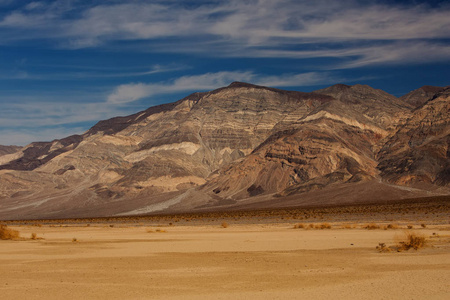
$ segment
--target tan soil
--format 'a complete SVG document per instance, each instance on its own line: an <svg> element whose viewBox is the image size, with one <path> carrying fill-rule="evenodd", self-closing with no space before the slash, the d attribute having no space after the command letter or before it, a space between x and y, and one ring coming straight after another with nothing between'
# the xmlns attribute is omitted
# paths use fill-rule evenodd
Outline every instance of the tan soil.
<svg viewBox="0 0 450 300"><path fill-rule="evenodd" d="M43 240L0 241L0 299L246 299L375 299L450 299L450 287L447 282L450 277L450 228L449 224L431 225L424 229L415 223L416 231L428 237L429 246L417 251L378 253L375 248L381 241L392 246L398 241L404 229L392 230L371 230L359 229L363 224L355 224L357 229L341 229L342 223L331 223L333 229L327 230L292 229L292 224L232 224L227 228L222 228L219 223L215 224L191 226L148 226L125 224L96 224L84 228L80 224L58 227L47 225L41 227L26 225L9 227L20 231L22 237L29 238L34 231Z"/></svg>

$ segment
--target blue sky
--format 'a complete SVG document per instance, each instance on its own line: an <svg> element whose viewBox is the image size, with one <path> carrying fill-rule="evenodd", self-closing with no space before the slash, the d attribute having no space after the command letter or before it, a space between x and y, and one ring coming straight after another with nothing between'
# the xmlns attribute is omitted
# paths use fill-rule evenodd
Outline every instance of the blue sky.
<svg viewBox="0 0 450 300"><path fill-rule="evenodd" d="M306 1L299 0L161 1L38 1L0 0L0 144L6 145L13 144L24 145L34 141L48 141L84 131L101 119L130 114L161 103L175 101L193 92L210 90L227 85L235 80L292 90L311 91L337 83L366 84L400 96L423 85L445 86L450 84L450 5L444 1Z"/></svg>

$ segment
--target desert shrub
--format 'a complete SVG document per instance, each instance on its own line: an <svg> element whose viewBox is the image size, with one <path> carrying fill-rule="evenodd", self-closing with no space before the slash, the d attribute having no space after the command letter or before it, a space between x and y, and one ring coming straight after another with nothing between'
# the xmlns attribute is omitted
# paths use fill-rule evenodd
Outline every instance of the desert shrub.
<svg viewBox="0 0 450 300"><path fill-rule="evenodd" d="M405 240L400 242L399 243L398 247L398 251L413 249L417 250L424 247L426 243L426 239L423 235L413 232L406 232L405 235Z"/></svg>
<svg viewBox="0 0 450 300"><path fill-rule="evenodd" d="M426 228L427 227L426 224L422 223L421 226L422 228Z"/></svg>
<svg viewBox="0 0 450 300"><path fill-rule="evenodd" d="M400 227L396 224L389 224L385 227L388 229L397 229Z"/></svg>
<svg viewBox="0 0 450 300"><path fill-rule="evenodd" d="M407 225L408 230L409 229L413 229L413 225Z"/></svg>
<svg viewBox="0 0 450 300"><path fill-rule="evenodd" d="M33 240L36 240L37 238L37 234L36 233L32 233L30 238Z"/></svg>
<svg viewBox="0 0 450 300"><path fill-rule="evenodd" d="M375 248L380 252L391 252L392 250L392 248L385 245L387 244L383 243L379 243L379 245Z"/></svg>
<svg viewBox="0 0 450 300"><path fill-rule="evenodd" d="M221 227L223 228L227 228L229 226L227 222L222 222Z"/></svg>
<svg viewBox="0 0 450 300"><path fill-rule="evenodd" d="M317 229L331 229L331 225L328 223L321 223L323 224L318 224L314 225L314 228Z"/></svg>
<svg viewBox="0 0 450 300"><path fill-rule="evenodd" d="M371 230L377 229L380 229L380 226L376 224L372 223L370 224L368 224L362 228L366 229Z"/></svg>
<svg viewBox="0 0 450 300"><path fill-rule="evenodd" d="M331 225L328 223L323 223L319 225L319 228L322 229L331 229Z"/></svg>
<svg viewBox="0 0 450 300"><path fill-rule="evenodd" d="M78 242L78 239L74 237L72 240L72 242L75 242L73 243Z"/></svg>
<svg viewBox="0 0 450 300"><path fill-rule="evenodd" d="M395 251L399 252L406 251L412 248L416 250L423 248L426 244L426 239L424 235L418 234L414 232L410 232L406 231L403 238L402 239L396 246L388 246L387 247L385 243L379 243L379 245L375 248L380 252L388 252Z"/></svg>
<svg viewBox="0 0 450 300"><path fill-rule="evenodd" d="M295 229L305 228L304 224L300 223L296 224L292 227Z"/></svg>
<svg viewBox="0 0 450 300"><path fill-rule="evenodd" d="M11 229L6 226L7 225L0 224L0 239L3 240L10 240L19 238L19 232L16 230Z"/></svg>
<svg viewBox="0 0 450 300"><path fill-rule="evenodd" d="M308 225L308 228L312 229L315 228L315 225L311 223L311 224Z"/></svg>

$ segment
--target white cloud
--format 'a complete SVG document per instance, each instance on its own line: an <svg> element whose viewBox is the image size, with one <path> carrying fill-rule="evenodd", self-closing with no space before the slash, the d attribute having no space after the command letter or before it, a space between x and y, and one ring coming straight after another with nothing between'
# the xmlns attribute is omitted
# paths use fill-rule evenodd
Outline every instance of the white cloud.
<svg viewBox="0 0 450 300"><path fill-rule="evenodd" d="M329 69L335 69L352 68L373 65L400 64L411 63L422 63L444 61L450 61L450 45L439 43L424 41L400 41L401 42L375 44L370 46L357 46L350 48L334 49L318 50L314 51L306 50L250 50L246 52L245 56L250 57L273 57L294 58L325 57L333 57L349 60L339 64L326 66Z"/></svg>
<svg viewBox="0 0 450 300"><path fill-rule="evenodd" d="M342 80L335 77L327 73L312 72L297 74L284 74L277 76L267 76L258 74L248 71L236 71L234 72L221 72L181 77L170 82L154 83L147 84L143 83L134 83L119 85L107 98L107 102L114 104L122 104L130 102L160 94L165 94L174 93L182 91L193 91L210 90L229 85L232 81L240 81L249 82L260 85L281 87L294 86L307 86L331 83Z"/></svg>
<svg viewBox="0 0 450 300"><path fill-rule="evenodd" d="M84 122L92 122L124 114L132 111L102 103L71 103L67 102L63 103L43 102L32 102L22 101L15 103L3 103L0 112L0 128L36 128L48 126L64 126Z"/></svg>
<svg viewBox="0 0 450 300"><path fill-rule="evenodd" d="M121 104L130 102L155 95L162 94L168 94L183 91L191 91L208 90L224 86L234 81L251 81L254 76L251 72L241 72L225 72L209 73L198 75L184 76L167 83L146 84L142 83L133 83L121 85L119 86L108 96L107 101L114 104Z"/></svg>
<svg viewBox="0 0 450 300"><path fill-rule="evenodd" d="M161 65L155 65L150 67L118 68L96 68L93 66L81 66L59 65L43 65L23 64L26 66L20 66L21 68L30 67L33 71L9 70L5 69L0 71L0 79L21 79L44 80L81 80L85 80L88 78L108 78L131 77L140 77L176 71L184 70L188 67L181 65L177 66L174 64L165 66ZM44 72L37 71L34 67L43 67ZM62 69L66 72L59 72L58 69ZM48 72L50 68L53 72ZM57 71L53 71L55 68Z"/></svg>
<svg viewBox="0 0 450 300"><path fill-rule="evenodd" d="M194 51L213 56L245 56L249 53L255 56L284 55L293 45L301 49L301 57L342 57L355 48L360 52L360 56L370 56L370 42L382 41L387 45L396 45L401 41L409 41L409 45L434 44L438 41L450 38L450 5L443 4L437 7L432 7L425 2L417 4L385 4L365 2L353 0L333 1L263 0L232 0L210 2L192 7L184 6L182 1L162 1L150 3L146 1L135 1L126 3L108 2L95 6L71 6L70 2L47 4L38 1L27 7L12 12L0 21L0 28L9 29L0 31L0 39L4 44L17 39L54 39L58 45L71 48L102 47L116 41L149 41L145 48L149 51L190 52ZM376 59L372 59L372 64L381 64L390 60L389 56L380 56ZM68 11L77 17L65 18ZM432 60L433 56L423 56L422 60ZM397 50L401 58L400 50L408 52L407 47ZM168 37L176 38L167 42Z"/></svg>
<svg viewBox="0 0 450 300"><path fill-rule="evenodd" d="M60 139L72 135L77 134L81 134L86 130L80 127L70 128L58 127L57 128L45 129L38 129L40 130L32 129L0 129L0 145L13 145L24 146L32 142L43 141L51 141L55 139Z"/></svg>
<svg viewBox="0 0 450 300"><path fill-rule="evenodd" d="M147 85L142 83L138 83L136 84L126 84L118 86L113 93L108 96L108 102L116 104L121 103L125 103L134 101L139 99L144 98L152 94L152 89L151 85Z"/></svg>

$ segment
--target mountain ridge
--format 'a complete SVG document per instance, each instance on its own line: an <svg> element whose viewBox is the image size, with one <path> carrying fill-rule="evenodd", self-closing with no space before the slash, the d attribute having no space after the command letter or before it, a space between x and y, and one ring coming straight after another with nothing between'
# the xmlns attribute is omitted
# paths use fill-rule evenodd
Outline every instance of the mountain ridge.
<svg viewBox="0 0 450 300"><path fill-rule="evenodd" d="M193 211L208 209L231 209L248 205L255 206L290 202L305 205L304 199L323 192L323 203L329 203L330 189L351 191L345 187L353 186L362 191L371 185L391 193L395 199L434 194L449 194L449 135L448 88L424 88L436 94L416 93L414 100L423 103L416 107L407 101L364 85L336 85L309 93L282 90L234 81L228 86L208 92L194 93L173 103L164 104L127 116L100 121L85 133L50 142L31 143L15 152L0 157L0 219L11 218L104 216L160 212ZM398 165L412 159L418 162L408 169ZM389 193L380 193L380 201L390 200ZM373 196L361 194L361 201L372 200ZM413 138L415 147L405 148L409 139ZM436 138L424 141L427 136Z"/></svg>

